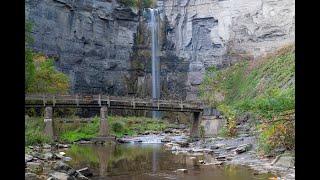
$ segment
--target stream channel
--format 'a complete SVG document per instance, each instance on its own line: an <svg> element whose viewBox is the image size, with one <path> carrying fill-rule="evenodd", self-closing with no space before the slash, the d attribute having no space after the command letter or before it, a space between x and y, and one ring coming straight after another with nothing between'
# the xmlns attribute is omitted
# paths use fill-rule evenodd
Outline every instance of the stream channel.
<svg viewBox="0 0 320 180"><path fill-rule="evenodd" d="M67 163L77 169L88 167L94 175L90 179L98 180L107 179L113 179L118 180L122 179L141 180L162 179L211 180L238 180L261 179L268 179L275 176L269 173L265 174L257 173L245 166L233 165L202 165L196 162L203 160L207 162L214 161L214 155L208 154L175 154L165 148L165 146L156 139L150 140L145 139L139 143L115 144L111 143L103 145L95 145L91 144L81 145L82 144L72 145L70 149L65 154L73 159Z"/></svg>

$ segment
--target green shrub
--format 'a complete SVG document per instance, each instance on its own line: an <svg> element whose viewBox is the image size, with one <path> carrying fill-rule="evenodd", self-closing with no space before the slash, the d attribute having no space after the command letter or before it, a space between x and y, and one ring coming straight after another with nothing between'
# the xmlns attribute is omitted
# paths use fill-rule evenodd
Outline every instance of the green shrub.
<svg viewBox="0 0 320 180"><path fill-rule="evenodd" d="M124 129L124 123L119 121L115 121L117 122L113 122L111 125L111 128L113 132L117 133L121 133Z"/></svg>
<svg viewBox="0 0 320 180"><path fill-rule="evenodd" d="M294 120L290 120L285 128L279 123L272 122L273 119L280 117L282 113L293 110L294 112L295 104L295 84L294 80L295 76L295 59L294 46L288 46L279 50L274 54L259 60L249 61L241 61L225 69L218 70L214 67L207 69L204 79L200 87L200 98L210 106L219 109L227 120L227 126L220 132L225 135L231 136L236 134L236 124L238 117L245 113L249 113L258 120L258 124L265 124L264 128L258 128L261 130L260 139L260 148L266 153L271 151L276 148L283 147L289 150L294 149Z"/></svg>
<svg viewBox="0 0 320 180"><path fill-rule="evenodd" d="M154 0L118 0L119 3L125 5L123 6L132 7L141 8L141 9L145 8L149 8L154 6L156 1Z"/></svg>
<svg viewBox="0 0 320 180"><path fill-rule="evenodd" d="M45 143L50 143L52 142L50 138L44 134L44 127L45 125L43 121L43 118L39 117L33 118L35 117L27 117L25 120L25 144L26 146L31 145L33 145Z"/></svg>
<svg viewBox="0 0 320 180"><path fill-rule="evenodd" d="M28 93L64 93L68 92L69 88L69 77L63 73L56 70L54 66L54 63L53 59L49 58L42 54L34 52L33 50L28 47L33 42L31 34L32 28L32 24L28 21L26 22L25 33L26 38L25 41L25 50L26 48L25 55L25 91Z"/></svg>

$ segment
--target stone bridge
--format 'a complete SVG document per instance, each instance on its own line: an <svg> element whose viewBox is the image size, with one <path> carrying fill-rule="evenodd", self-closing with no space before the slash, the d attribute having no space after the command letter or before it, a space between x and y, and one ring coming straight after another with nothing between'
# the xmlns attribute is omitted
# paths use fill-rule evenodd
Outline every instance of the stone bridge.
<svg viewBox="0 0 320 180"><path fill-rule="evenodd" d="M203 110L203 103L199 101L165 100L161 100L145 99L129 97L122 97L102 95L101 94L97 95L68 95L40 94L25 94L25 108L38 107L44 107L45 109L44 117L45 127L45 133L53 139L53 125L52 120L53 108L100 108L100 130L99 135L102 137L109 137L107 118L107 113L108 109L123 109L140 110L161 111L184 112L189 112L193 114L193 122L192 127L190 133L191 138L199 138L199 127L200 117Z"/></svg>

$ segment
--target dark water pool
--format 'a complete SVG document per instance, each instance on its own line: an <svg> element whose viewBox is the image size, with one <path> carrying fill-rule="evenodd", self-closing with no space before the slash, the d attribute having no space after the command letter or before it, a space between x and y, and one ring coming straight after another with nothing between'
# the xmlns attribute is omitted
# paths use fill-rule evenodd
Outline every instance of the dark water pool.
<svg viewBox="0 0 320 180"><path fill-rule="evenodd" d="M73 159L68 163L77 169L85 167L89 167L92 171L94 175L91 179L109 179L122 180L126 179L135 180L146 180L169 179L204 180L239 180L262 179L268 179L274 175L270 174L264 174L254 175L254 171L242 166L233 166L195 165L190 155L182 154L177 155L173 154L169 151L165 150L161 144L125 144L121 145L106 145L102 146L94 145L73 145L65 154ZM207 162L210 162L214 158L210 155L196 155L197 160L203 159ZM181 169L181 168L189 170L187 173L178 173L174 170Z"/></svg>

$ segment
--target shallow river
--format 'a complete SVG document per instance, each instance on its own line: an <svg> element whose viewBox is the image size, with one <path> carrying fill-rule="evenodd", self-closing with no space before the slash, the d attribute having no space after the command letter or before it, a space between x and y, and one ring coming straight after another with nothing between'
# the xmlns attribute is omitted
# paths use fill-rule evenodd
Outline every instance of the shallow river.
<svg viewBox="0 0 320 180"><path fill-rule="evenodd" d="M193 180L197 179L204 180L237 180L260 179L268 179L273 176L270 174L263 174L255 175L253 171L245 167L225 165L221 166L207 165L194 165L194 162L190 156L183 154L176 155L171 153L171 151L165 150L162 144L123 144L119 145L73 145L65 154L73 159L68 163L77 169L88 167L92 170L94 176L90 179L113 179L117 180L128 179L134 180L179 179ZM210 162L214 158L210 155L196 155L197 161L203 158L206 162ZM181 168L189 170L185 173L178 173L174 170L181 169Z"/></svg>

